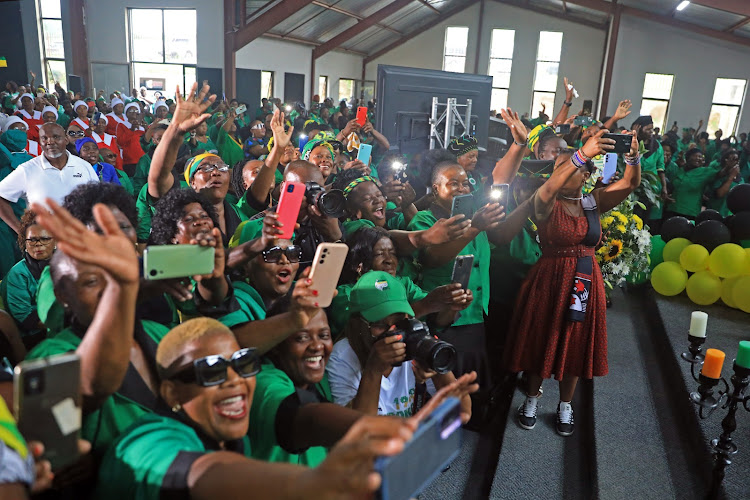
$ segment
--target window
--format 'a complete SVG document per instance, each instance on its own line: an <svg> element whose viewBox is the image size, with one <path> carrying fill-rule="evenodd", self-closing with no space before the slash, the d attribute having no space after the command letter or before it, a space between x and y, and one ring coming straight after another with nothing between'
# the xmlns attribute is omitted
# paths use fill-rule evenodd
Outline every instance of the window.
<svg viewBox="0 0 750 500"><path fill-rule="evenodd" d="M157 91L167 92L170 96L178 84L188 89L196 79L195 67L197 60L197 17L195 9L129 9L130 51L130 58L133 68L134 86L146 87L148 99L153 99L153 93Z"/></svg>
<svg viewBox="0 0 750 500"><path fill-rule="evenodd" d="M557 86L563 34L562 32L555 32L541 31L540 34L537 55L534 83L534 89L531 116L534 119L544 106L546 115L550 116L553 112L555 97Z"/></svg>
<svg viewBox="0 0 750 500"><path fill-rule="evenodd" d="M324 76L320 75L318 79L318 94L322 102L327 96L328 90L328 76Z"/></svg>
<svg viewBox="0 0 750 500"><path fill-rule="evenodd" d="M514 42L515 30L501 29L493 29L491 42L490 53L489 70L488 74L493 77L491 101L491 109L498 111L507 107L508 93L511 71L514 46Z"/></svg>
<svg viewBox="0 0 750 500"><path fill-rule="evenodd" d="M46 77L45 81L47 88L53 88L55 81L61 82L67 88L63 30L62 25L60 0L40 0L39 4L41 16L40 21L43 43L42 42L43 59Z"/></svg>
<svg viewBox="0 0 750 500"><path fill-rule="evenodd" d="M273 97L274 81L274 72L270 71L261 71L261 98L265 97L269 99Z"/></svg>
<svg viewBox="0 0 750 500"><path fill-rule="evenodd" d="M714 132L720 128L723 132L725 138L735 133L741 106L745 96L746 80L740 79L717 78L715 89L712 101L712 105L707 126L707 132L713 137Z"/></svg>
<svg viewBox="0 0 750 500"><path fill-rule="evenodd" d="M339 80L338 99L341 100L345 99L349 102L351 102L354 96L355 88L355 83L353 79L347 79L341 78Z"/></svg>
<svg viewBox="0 0 750 500"><path fill-rule="evenodd" d="M465 71L465 66L469 27L447 27L445 37L444 49L443 70L446 71L462 73Z"/></svg>
<svg viewBox="0 0 750 500"><path fill-rule="evenodd" d="M663 131L667 118L674 78L673 75L666 74L646 73L644 83L640 115L650 115L653 119L654 123L654 127L658 127Z"/></svg>

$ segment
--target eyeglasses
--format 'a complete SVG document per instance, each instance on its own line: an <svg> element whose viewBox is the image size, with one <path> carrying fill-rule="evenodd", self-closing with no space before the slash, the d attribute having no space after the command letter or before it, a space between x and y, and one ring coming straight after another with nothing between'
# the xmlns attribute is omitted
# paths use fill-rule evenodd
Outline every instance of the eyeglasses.
<svg viewBox="0 0 750 500"><path fill-rule="evenodd" d="M71 137L82 137L86 134L85 133L84 131L72 131L72 130L67 132L67 135Z"/></svg>
<svg viewBox="0 0 750 500"><path fill-rule="evenodd" d="M222 163L220 164L206 164L199 166L197 170L204 173L210 173L216 170L220 172L228 172L229 168L227 164Z"/></svg>
<svg viewBox="0 0 750 500"><path fill-rule="evenodd" d="M278 246L274 246L268 249L262 251L262 256L265 263L278 263L280 260L282 255L285 255L287 259L290 263L296 263L300 262L302 255L302 250L301 246L295 245L290 245L285 249Z"/></svg>
<svg viewBox="0 0 750 500"><path fill-rule="evenodd" d="M261 369L261 362L255 348L244 348L235 352L229 360L220 355L212 355L194 360L191 365L183 368L171 374L167 372L163 378L167 380L176 380L186 383L194 383L204 387L209 387L219 385L225 382L228 378L227 369L230 365L241 378L249 378L256 375Z"/></svg>
<svg viewBox="0 0 750 500"><path fill-rule="evenodd" d="M35 237L33 238L26 238L25 240L27 244L34 245L41 244L45 245L49 244L52 240L54 238L50 237Z"/></svg>
<svg viewBox="0 0 750 500"><path fill-rule="evenodd" d="M261 123L260 123L251 127L251 129L261 129L265 128L265 125Z"/></svg>

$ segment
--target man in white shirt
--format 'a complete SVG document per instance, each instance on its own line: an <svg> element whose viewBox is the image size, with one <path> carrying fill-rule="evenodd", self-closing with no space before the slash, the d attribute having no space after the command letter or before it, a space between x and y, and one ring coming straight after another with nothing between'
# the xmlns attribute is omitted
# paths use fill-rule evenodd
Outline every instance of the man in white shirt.
<svg viewBox="0 0 750 500"><path fill-rule="evenodd" d="M88 162L68 152L65 148L67 141L63 127L56 123L45 123L39 130L41 155L20 165L4 179L0 183L0 218L17 233L21 223L12 211L11 203L17 202L19 198L25 198L29 204L36 202L44 203L48 197L61 204L65 196L79 185L91 182L99 182L98 176Z"/></svg>

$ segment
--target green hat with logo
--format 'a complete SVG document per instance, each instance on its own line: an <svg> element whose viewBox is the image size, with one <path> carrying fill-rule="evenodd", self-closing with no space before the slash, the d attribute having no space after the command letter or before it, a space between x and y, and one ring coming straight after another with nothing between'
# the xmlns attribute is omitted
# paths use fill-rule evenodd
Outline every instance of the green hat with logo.
<svg viewBox="0 0 750 500"><path fill-rule="evenodd" d="M375 322L395 313L404 313L414 317L414 312L409 303L405 288L396 278L384 271L370 271L361 276L352 289L350 295L350 307L352 312L359 313L369 322Z"/></svg>

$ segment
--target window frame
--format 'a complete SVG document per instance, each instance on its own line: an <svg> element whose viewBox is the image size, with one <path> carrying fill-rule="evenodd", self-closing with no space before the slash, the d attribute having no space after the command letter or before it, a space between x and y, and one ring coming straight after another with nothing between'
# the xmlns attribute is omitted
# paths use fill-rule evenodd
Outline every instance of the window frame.
<svg viewBox="0 0 750 500"><path fill-rule="evenodd" d="M50 62L61 63L65 66L62 83L67 89L67 67L65 57L65 36L62 27L62 8L60 4L60 17L45 17L43 11L41 1L37 0L38 16L38 27L41 37L41 50L42 62L44 66L42 73L42 80L50 92L54 87L54 82L59 80L55 79L52 71ZM47 47L44 28L44 20L53 21L59 21L61 26L62 41L63 47L62 46L63 58L47 56ZM32 89L32 94L36 95L36 89Z"/></svg>
<svg viewBox="0 0 750 500"><path fill-rule="evenodd" d="M350 105L353 98L356 97L356 79L352 78L345 78L341 77L338 81L338 89L337 87L338 95L338 99L339 103L342 99L347 99L347 104ZM341 84L345 81L351 82L351 95L344 97L341 96Z"/></svg>
<svg viewBox="0 0 750 500"><path fill-rule="evenodd" d="M552 103L554 108L554 103L556 98L557 88L559 84L559 74L562 52L562 46L564 38L564 32L558 31L540 30L537 45L537 54L535 58L534 77L532 85L532 98L531 103L530 116L534 118L534 104L537 100L537 96L546 95L552 95ZM539 59L539 50L542 39L542 33L558 33L561 35L560 40L560 53L557 60ZM537 90L537 74L539 63L556 63L558 68L556 77L555 90ZM551 119L554 113L554 109L544 109L546 113Z"/></svg>
<svg viewBox="0 0 750 500"><path fill-rule="evenodd" d="M261 70L261 98L266 97L264 98L270 99L274 97L275 79L275 71L269 70ZM264 91L262 81L263 83L263 74L265 73L270 75L268 89L268 96L263 94Z"/></svg>
<svg viewBox="0 0 750 500"><path fill-rule="evenodd" d="M491 39L489 54L488 75L493 77L491 93L491 109L498 112L502 108L506 108L509 94L510 79L512 75L513 58L515 51L515 37L516 31L515 29L501 28L492 28ZM492 57L492 51L493 41L496 31L505 31L513 33L513 47L510 58L504 57ZM493 60L506 61L510 61L510 68L507 87L495 86L494 75L490 74L490 69L492 66ZM492 105L496 89L498 91L505 91L505 105L497 109Z"/></svg>
<svg viewBox="0 0 750 500"><path fill-rule="evenodd" d="M729 131L722 129L723 137L729 137L737 133L737 130L743 107L747 96L748 86L748 80L741 78L717 77L715 81L714 91L714 95L720 80L736 80L744 82L742 96L738 104L715 101L713 95L708 119L706 122L706 131L712 136L717 129L711 129L711 116L713 115L715 107L735 108L737 111L732 127Z"/></svg>
<svg viewBox="0 0 750 500"><path fill-rule="evenodd" d="M466 62L468 50L468 44L469 26L446 26L444 34L444 42L442 62L442 70L445 71L455 72L446 69L446 58L458 58L463 59L463 66L462 71L455 73L466 73ZM452 28L461 28L466 30L466 44L464 48L464 55L460 56L446 53L447 49L448 33Z"/></svg>
<svg viewBox="0 0 750 500"><path fill-rule="evenodd" d="M317 93L321 100L321 101L326 99L329 89L329 79L328 75L318 75L318 84ZM323 83L324 89L325 90L321 91L321 79Z"/></svg>
<svg viewBox="0 0 750 500"><path fill-rule="evenodd" d="M666 108L664 116L663 123L654 122L654 127L658 127L663 131L665 130L665 126L669 123L669 114L671 103L671 98L673 93L675 80L675 75L667 73L660 73L646 72L644 75L644 84L641 96L641 100L640 115L646 114L643 108L645 101L658 102L666 102ZM669 93L669 98L666 99L662 98L646 96L646 81L649 75L671 76L672 78Z"/></svg>

